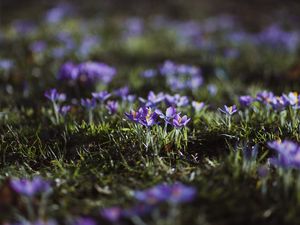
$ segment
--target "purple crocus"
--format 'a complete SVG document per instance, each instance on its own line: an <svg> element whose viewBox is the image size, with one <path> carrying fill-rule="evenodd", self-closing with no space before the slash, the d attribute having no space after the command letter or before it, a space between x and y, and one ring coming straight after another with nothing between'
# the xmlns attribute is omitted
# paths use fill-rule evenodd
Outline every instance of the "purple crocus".
<svg viewBox="0 0 300 225"><path fill-rule="evenodd" d="M50 101L55 102L57 101L62 102L66 100L66 95L62 93L58 93L57 89L53 88L54 89L47 90L44 95L44 96L50 100Z"/></svg>
<svg viewBox="0 0 300 225"><path fill-rule="evenodd" d="M287 94L288 95L284 94L282 96L283 98L289 105L297 107L298 103L299 105L300 95L296 92L291 92Z"/></svg>
<svg viewBox="0 0 300 225"><path fill-rule="evenodd" d="M94 109L96 106L96 101L95 99L91 99L87 98L85 99L81 99L81 105L87 109Z"/></svg>
<svg viewBox="0 0 300 225"><path fill-rule="evenodd" d="M166 109L166 113L165 114L160 111L161 110L156 109L155 111L158 115L159 117L163 119L168 123L170 123L171 120L174 119L177 114L177 111L175 107L171 106Z"/></svg>
<svg viewBox="0 0 300 225"><path fill-rule="evenodd" d="M157 75L157 71L153 69L150 69L143 71L141 74L142 77L147 78L152 78L156 76Z"/></svg>
<svg viewBox="0 0 300 225"><path fill-rule="evenodd" d="M249 107L254 100L253 97L249 96L250 95L246 95L244 96L240 96L239 98L239 102L241 106L245 107Z"/></svg>
<svg viewBox="0 0 300 225"><path fill-rule="evenodd" d="M187 124L191 119L189 118L185 115L181 117L180 114L181 113L177 113L174 118L172 122L172 125L176 128L181 128L186 126Z"/></svg>
<svg viewBox="0 0 300 225"><path fill-rule="evenodd" d="M288 101L284 98L280 96L281 97L277 96L275 97L273 97L271 101L270 102L270 103L273 108L273 109L278 110L284 110L288 105Z"/></svg>
<svg viewBox="0 0 300 225"><path fill-rule="evenodd" d="M283 142L279 141L276 141L268 142L268 147L276 151L278 156L270 159L270 163L276 166L284 168L295 168L300 169L300 148L299 144L296 143L291 141L285 140Z"/></svg>
<svg viewBox="0 0 300 225"><path fill-rule="evenodd" d="M129 87L127 86L123 86L125 87L122 87L114 91L114 94L119 97L123 98L129 95Z"/></svg>
<svg viewBox="0 0 300 225"><path fill-rule="evenodd" d="M48 192L50 189L51 188L49 183L50 182L46 181L40 177L35 177L31 180L25 179L26 178L20 179L12 179L10 182L12 188L18 193L25 196L32 197L38 194Z"/></svg>
<svg viewBox="0 0 300 225"><path fill-rule="evenodd" d="M69 105L63 105L65 106L61 106L59 109L59 113L63 116L66 116L69 111L71 110L71 106Z"/></svg>
<svg viewBox="0 0 300 225"><path fill-rule="evenodd" d="M155 111L154 113L150 107L142 107L137 111L131 110L130 113L125 113L126 117L130 120L134 122L138 123L145 126L149 128L150 127L158 123L157 122L158 115Z"/></svg>
<svg viewBox="0 0 300 225"><path fill-rule="evenodd" d="M222 108L219 108L220 111L225 114L229 116L231 116L237 112L238 111L236 105L230 106L224 105L224 108L220 109Z"/></svg>
<svg viewBox="0 0 300 225"><path fill-rule="evenodd" d="M175 94L174 96L167 94L165 96L165 101L168 106L172 106L181 107L187 106L189 103L188 97L186 96L180 96L179 94Z"/></svg>
<svg viewBox="0 0 300 225"><path fill-rule="evenodd" d="M123 214L123 210L119 207L112 207L110 208L106 208L102 210L101 211L100 213L102 217L111 222L114 223L118 221L122 218Z"/></svg>
<svg viewBox="0 0 300 225"><path fill-rule="evenodd" d="M139 119L139 123L147 127L150 127L158 123L157 122L158 115L155 111L154 113L150 107L143 107L141 111L144 112L140 115L142 115Z"/></svg>
<svg viewBox="0 0 300 225"><path fill-rule="evenodd" d="M111 95L111 94L106 91L99 91L101 92L96 92L92 93L93 98L101 102L103 102L108 99Z"/></svg>
<svg viewBox="0 0 300 225"><path fill-rule="evenodd" d="M130 110L130 111L129 113L125 113L125 116L131 121L138 123L141 116L143 112L141 109L141 107L138 111Z"/></svg>
<svg viewBox="0 0 300 225"><path fill-rule="evenodd" d="M134 193L134 197L139 201L143 203L145 203L149 205L155 205L160 203L167 202L174 204L177 204L192 201L196 195L196 191L195 188L184 185L178 182L175 183L170 185L164 184L160 184L153 187L145 190L143 191L138 191Z"/></svg>
<svg viewBox="0 0 300 225"><path fill-rule="evenodd" d="M205 105L205 103L203 102L192 101L192 105L193 109L197 112L199 112L204 109Z"/></svg>
<svg viewBox="0 0 300 225"><path fill-rule="evenodd" d="M148 95L147 100L142 98L139 98L140 101L145 104L146 107L153 107L157 105L158 103L162 102L165 98L165 97L164 93L160 92L161 93L156 94L152 91L150 91Z"/></svg>
<svg viewBox="0 0 300 225"><path fill-rule="evenodd" d="M96 62L85 62L78 65L79 75L79 80L83 82L91 82L100 81L104 83L105 84L109 83L116 74L116 69L107 65L107 64Z"/></svg>
<svg viewBox="0 0 300 225"><path fill-rule="evenodd" d="M77 65L72 62L65 62L60 68L57 77L60 80L75 80L77 79L79 75L79 71L78 70Z"/></svg>
<svg viewBox="0 0 300 225"><path fill-rule="evenodd" d="M118 110L118 108L119 106L117 101L108 101L106 105L107 111L108 109L109 114L115 114Z"/></svg>
<svg viewBox="0 0 300 225"><path fill-rule="evenodd" d="M257 92L256 99L256 100L265 104L269 104L272 100L274 96L274 93L273 92L263 91L258 93Z"/></svg>

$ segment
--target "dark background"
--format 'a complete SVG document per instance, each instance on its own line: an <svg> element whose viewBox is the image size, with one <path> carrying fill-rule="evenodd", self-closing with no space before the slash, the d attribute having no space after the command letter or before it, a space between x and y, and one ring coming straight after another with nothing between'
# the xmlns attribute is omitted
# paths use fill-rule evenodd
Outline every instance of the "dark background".
<svg viewBox="0 0 300 225"><path fill-rule="evenodd" d="M75 6L77 14L85 17L102 16L135 16L148 17L152 15L162 14L168 17L179 19L200 19L221 14L228 14L236 16L240 22L250 26L257 25L263 26L267 23L270 23L275 20L293 22L295 25L300 26L300 1L296 0L252 0L248 1L244 0L159 0L78 0L69 1L48 0L0 0L0 18L2 23L6 23L13 19L29 18L33 20L38 20L44 11L54 6L60 2L68 2Z"/></svg>

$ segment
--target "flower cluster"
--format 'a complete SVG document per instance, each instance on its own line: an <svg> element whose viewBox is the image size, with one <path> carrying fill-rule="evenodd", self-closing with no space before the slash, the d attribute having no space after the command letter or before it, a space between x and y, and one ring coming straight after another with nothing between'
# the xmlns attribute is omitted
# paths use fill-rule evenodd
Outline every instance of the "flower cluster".
<svg viewBox="0 0 300 225"><path fill-rule="evenodd" d="M145 126L149 128L150 127L156 124L158 124L158 119L159 117L163 119L164 119L165 123L173 125L176 128L180 128L185 127L190 120L186 115L182 116L180 112L178 114L175 108L171 106L171 107L167 108L165 115L162 111L161 111L157 109L154 111L149 107L142 107L140 108L136 111L132 110L128 113L125 113L125 115L129 120L140 124Z"/></svg>
<svg viewBox="0 0 300 225"><path fill-rule="evenodd" d="M195 188L187 186L184 185L178 182L170 185L164 184L160 184L149 189L142 191L137 191L134 195L137 200L144 203L151 205L167 202L174 204L177 204L191 201L195 198L196 192Z"/></svg>
<svg viewBox="0 0 300 225"><path fill-rule="evenodd" d="M258 102L266 106L271 107L275 110L279 110L278 111L286 109L287 107L291 107L295 109L299 108L299 104L300 96L297 92L290 92L287 94L282 94L281 96L277 96L272 92L266 91L258 92L255 98L251 96L248 95L244 96L240 96L239 101L242 107L249 107L254 102Z"/></svg>
<svg viewBox="0 0 300 225"><path fill-rule="evenodd" d="M172 91L177 91L186 89L197 90L203 83L203 79L202 74L200 68L194 66L182 64L176 64L169 60L164 62L164 63L158 70L150 69L147 70L142 73L142 76L146 78L150 78L155 76L159 74L159 75L163 76L166 80L167 85L169 86Z"/></svg>
<svg viewBox="0 0 300 225"><path fill-rule="evenodd" d="M114 207L108 208L101 210L101 216L107 220L114 223L124 218L129 218L135 216L142 216L146 215L150 213L162 203L167 203L172 205L176 205L193 201L196 196L196 189L193 187L187 186L179 182L172 184L159 184L143 191L138 191L134 192L134 197L138 202L138 204L131 208L127 209L123 209L119 207Z"/></svg>
<svg viewBox="0 0 300 225"><path fill-rule="evenodd" d="M50 189L51 188L49 183L50 182L46 181L40 177L35 177L31 180L27 179L12 179L10 182L11 187L18 193L25 196L32 197L38 194L48 192Z"/></svg>
<svg viewBox="0 0 300 225"><path fill-rule="evenodd" d="M270 163L276 166L284 168L293 168L300 169L300 148L299 144L296 143L291 141L285 140L282 142L280 141L276 141L268 142L268 147L269 147L277 152L277 157L272 158L270 159Z"/></svg>
<svg viewBox="0 0 300 225"><path fill-rule="evenodd" d="M70 80L72 81L77 80L84 83L91 83L99 81L105 84L106 84L110 83L113 78L116 74L116 69L107 65L107 64L96 62L84 62L77 65L72 62L66 62L66 63L62 65L59 71L58 75L58 79L61 80Z"/></svg>

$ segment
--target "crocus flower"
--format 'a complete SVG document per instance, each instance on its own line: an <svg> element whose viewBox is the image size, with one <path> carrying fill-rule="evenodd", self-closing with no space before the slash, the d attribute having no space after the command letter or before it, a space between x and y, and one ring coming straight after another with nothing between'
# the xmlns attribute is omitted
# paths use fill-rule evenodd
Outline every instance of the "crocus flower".
<svg viewBox="0 0 300 225"><path fill-rule="evenodd" d="M288 95L284 94L282 95L284 96L282 96L285 101L290 105L293 106L297 106L299 102L300 98L300 95L296 92L290 92Z"/></svg>
<svg viewBox="0 0 300 225"><path fill-rule="evenodd" d="M122 87L114 91L114 94L119 97L123 98L129 95L129 90L128 86L123 86L125 87Z"/></svg>
<svg viewBox="0 0 300 225"><path fill-rule="evenodd" d="M300 147L297 143L290 141L286 140L282 142L280 141L276 141L268 142L268 147L269 147L277 152L277 157L271 158L270 161L271 164L284 168L295 168L300 169Z"/></svg>
<svg viewBox="0 0 300 225"><path fill-rule="evenodd" d="M130 110L130 111L129 113L125 113L125 116L131 121L138 123L140 118L142 116L143 110L142 112L141 107L138 111Z"/></svg>
<svg viewBox="0 0 300 225"><path fill-rule="evenodd" d="M165 99L165 95L162 93L161 92L156 95L153 91L150 91L148 95L147 100L142 98L139 98L140 101L145 104L146 107L151 107L155 106L159 103L163 101Z"/></svg>
<svg viewBox="0 0 300 225"><path fill-rule="evenodd" d="M109 112L109 114L115 114L117 112L118 108L118 106L119 106L117 101L108 101L106 105L106 107Z"/></svg>
<svg viewBox="0 0 300 225"><path fill-rule="evenodd" d="M205 106L205 103L203 102L192 101L192 106L196 112L200 112Z"/></svg>
<svg viewBox="0 0 300 225"><path fill-rule="evenodd" d="M153 69L150 69L143 71L141 74L142 77L147 78L151 78L156 76L157 75L157 71Z"/></svg>
<svg viewBox="0 0 300 225"><path fill-rule="evenodd" d="M236 105L230 106L224 105L224 108L223 109L219 108L220 111L225 114L231 116L237 112L238 111Z"/></svg>
<svg viewBox="0 0 300 225"><path fill-rule="evenodd" d="M192 200L196 195L196 190L192 187L187 186L182 184L178 182L175 183L170 185L164 184L160 184L146 190L142 191L138 191L134 193L134 197L139 201L150 205L155 205L160 203L167 202L174 204L176 204L193 201Z"/></svg>
<svg viewBox="0 0 300 225"><path fill-rule="evenodd" d="M95 62L85 62L78 65L79 75L79 77L80 81L85 82L90 82L101 81L106 84L109 83L116 74L116 69L107 65L103 63Z"/></svg>
<svg viewBox="0 0 300 225"><path fill-rule="evenodd" d="M51 101L54 102L58 101L61 102L66 100L66 95L62 93L58 93L58 91L54 88L52 89L51 89L45 92L45 94L44 94L46 98L47 98Z"/></svg>
<svg viewBox="0 0 300 225"><path fill-rule="evenodd" d="M152 111L150 107L145 107L143 108L142 109L143 113L140 115L142 115L139 119L139 123L147 127L150 127L158 123L157 122L158 115L157 113Z"/></svg>
<svg viewBox="0 0 300 225"><path fill-rule="evenodd" d="M271 101L270 102L270 103L273 108L273 109L278 110L283 110L287 107L285 106L288 106L288 103L285 98L277 96L275 97L273 97Z"/></svg>
<svg viewBox="0 0 300 225"><path fill-rule="evenodd" d="M31 180L25 179L12 179L10 182L12 188L18 193L25 196L32 197L40 193L47 192L50 190L50 186L49 182L44 180L40 177L35 177Z"/></svg>
<svg viewBox="0 0 300 225"><path fill-rule="evenodd" d="M168 106L170 106L183 107L188 105L189 101L187 96L180 96L179 94L175 94L174 96L166 94L165 97L165 101Z"/></svg>
<svg viewBox="0 0 300 225"><path fill-rule="evenodd" d="M256 100L265 104L269 104L272 100L274 96L273 92L263 91L261 92L259 92L256 96Z"/></svg>
<svg viewBox="0 0 300 225"><path fill-rule="evenodd" d="M172 125L176 128L180 128L185 127L190 120L190 118L189 118L185 115L181 117L180 114L181 113L177 113L174 118L172 122Z"/></svg>
<svg viewBox="0 0 300 225"><path fill-rule="evenodd" d="M103 102L108 99L111 95L111 94L106 91L99 91L101 92L96 92L92 93L93 98L101 102Z"/></svg>
<svg viewBox="0 0 300 225"><path fill-rule="evenodd" d="M65 62L60 68L57 77L60 80L75 80L77 79L79 75L79 71L78 70L77 65L72 62Z"/></svg>
<svg viewBox="0 0 300 225"><path fill-rule="evenodd" d="M91 99L85 98L87 99L81 99L81 105L86 108L89 109L94 109L96 107L96 103L95 99Z"/></svg>
<svg viewBox="0 0 300 225"><path fill-rule="evenodd" d="M119 207L113 207L109 208L102 209L100 213L102 217L109 221L114 223L115 222L119 221L122 218L123 214L123 210Z"/></svg>
<svg viewBox="0 0 300 225"><path fill-rule="evenodd" d="M253 97L249 96L250 95L244 95L246 96L241 96L239 97L239 101L241 106L246 107L250 106L253 101L254 101Z"/></svg>
<svg viewBox="0 0 300 225"><path fill-rule="evenodd" d="M69 105L63 105L65 106L61 106L59 109L59 113L63 116L66 116L69 111L71 110L71 106Z"/></svg>
<svg viewBox="0 0 300 225"><path fill-rule="evenodd" d="M159 117L163 119L168 123L170 123L170 122L177 114L176 108L172 106L171 106L166 109L166 113L164 114L163 112L158 109L155 110L155 111L158 115Z"/></svg>

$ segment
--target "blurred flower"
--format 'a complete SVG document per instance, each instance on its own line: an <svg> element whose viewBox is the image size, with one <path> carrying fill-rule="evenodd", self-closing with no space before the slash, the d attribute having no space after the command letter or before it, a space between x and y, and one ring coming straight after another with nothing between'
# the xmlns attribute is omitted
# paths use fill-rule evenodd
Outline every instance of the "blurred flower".
<svg viewBox="0 0 300 225"><path fill-rule="evenodd" d="M276 166L282 167L285 168L295 168L300 169L300 147L298 144L291 141L286 140L282 142L280 141L276 141L268 142L268 147L276 151L278 155L275 157L270 159L270 163Z"/></svg>
<svg viewBox="0 0 300 225"><path fill-rule="evenodd" d="M85 98L87 99L81 99L81 105L87 109L94 109L96 106L96 101L95 99L91 99Z"/></svg>
<svg viewBox="0 0 300 225"><path fill-rule="evenodd" d="M30 46L30 50L35 53L40 53L44 51L47 47L47 45L45 41L40 40L38 41L33 42Z"/></svg>
<svg viewBox="0 0 300 225"><path fill-rule="evenodd" d="M103 102L108 99L111 95L111 94L106 91L99 91L101 92L96 92L92 93L93 98L101 102Z"/></svg>
<svg viewBox="0 0 300 225"><path fill-rule="evenodd" d="M100 213L102 217L109 221L114 223L115 222L119 221L123 215L123 210L119 207L110 207L112 208L108 208L102 209Z"/></svg>
<svg viewBox="0 0 300 225"><path fill-rule="evenodd" d="M165 101L168 106L172 106L181 107L187 106L189 103L188 97L186 96L181 96L178 94L174 94L176 95L172 96L168 94L166 94L165 97Z"/></svg>
<svg viewBox="0 0 300 225"><path fill-rule="evenodd" d="M256 100L265 104L269 104L272 100L274 96L273 92L263 91L258 93L257 92L256 99Z"/></svg>
<svg viewBox="0 0 300 225"><path fill-rule="evenodd" d="M192 200L196 197L196 192L195 188L184 185L178 182L175 183L170 185L164 184L160 184L153 187L145 190L143 191L136 191L134 194L135 198L139 201L150 205L153 205L165 202L176 204L193 201Z"/></svg>
<svg viewBox="0 0 300 225"><path fill-rule="evenodd" d="M288 105L288 103L285 99L285 98L277 96L273 97L270 103L273 108L273 109L278 110L284 110Z"/></svg>
<svg viewBox="0 0 300 225"><path fill-rule="evenodd" d="M65 80L78 80L85 83L90 83L100 81L106 84L110 82L114 76L115 76L116 72L115 68L109 66L103 63L93 62L85 62L78 65L75 65L75 64L71 62L66 62L68 63L63 64L59 71L58 75L58 79Z"/></svg>
<svg viewBox="0 0 300 225"><path fill-rule="evenodd" d="M199 112L204 109L205 105L205 103L203 102L192 101L192 106L196 112Z"/></svg>
<svg viewBox="0 0 300 225"><path fill-rule="evenodd" d="M166 61L161 67L159 70L161 75L165 77L168 85L173 91L180 90L187 88L194 90L195 90L201 86L203 82L203 78L200 69L194 66L182 64L176 64L171 61Z"/></svg>
<svg viewBox="0 0 300 225"><path fill-rule="evenodd" d="M61 80L76 80L78 77L78 69L76 65L72 62L66 62L61 66L59 71L58 74L58 79Z"/></svg>
<svg viewBox="0 0 300 225"><path fill-rule="evenodd" d="M49 182L44 180L40 177L35 177L31 180L25 179L26 178L20 179L12 179L10 182L12 188L18 193L25 196L32 197L37 194L45 192L48 192L50 189L51 188Z"/></svg>
<svg viewBox="0 0 300 225"><path fill-rule="evenodd" d="M115 114L117 112L118 108L118 106L119 106L117 101L108 101L106 105L106 107L109 112L109 114Z"/></svg>
<svg viewBox="0 0 300 225"><path fill-rule="evenodd" d="M165 97L164 93L161 93L161 92L156 95L153 91L150 91L148 95L147 100L142 98L139 98L140 101L145 104L146 107L153 107L157 105L158 103L162 102L165 98Z"/></svg>
<svg viewBox="0 0 300 225"><path fill-rule="evenodd" d="M288 102L289 105L293 106L297 106L299 102L300 97L298 93L296 92L290 92L288 95L284 94L282 95L284 96L282 96L285 101Z"/></svg>
<svg viewBox="0 0 300 225"><path fill-rule="evenodd" d="M11 70L13 68L14 64L12 60L7 59L3 59L1 60L0 58L0 71L2 70L7 71Z"/></svg>
<svg viewBox="0 0 300 225"><path fill-rule="evenodd" d="M91 82L100 81L104 83L105 84L109 83L115 75L116 73L116 69L107 65L103 63L93 62L85 62L78 65L79 75L79 80L83 82Z"/></svg>
<svg viewBox="0 0 300 225"><path fill-rule="evenodd" d="M241 106L246 107L250 106L251 104L254 100L251 96L247 95L243 96L240 96L239 98L239 102Z"/></svg>
<svg viewBox="0 0 300 225"><path fill-rule="evenodd" d="M147 78L151 78L156 76L157 75L157 71L153 69L150 69L143 71L141 74L142 77Z"/></svg>
<svg viewBox="0 0 300 225"><path fill-rule="evenodd" d="M71 7L70 5L65 3L60 3L62 4L59 4L55 7L47 11L45 18L46 22L51 23L57 23L61 21L66 15L70 13L72 8Z"/></svg>
<svg viewBox="0 0 300 225"><path fill-rule="evenodd" d="M128 86L123 86L125 87L122 87L114 91L115 95L122 98L126 98L126 95L127 97L129 93L129 89Z"/></svg>
<svg viewBox="0 0 300 225"><path fill-rule="evenodd" d="M238 111L236 105L230 106L224 105L224 108L223 109L219 108L220 111L225 114L231 116L237 112Z"/></svg>
<svg viewBox="0 0 300 225"><path fill-rule="evenodd" d="M217 86L213 84L209 84L207 87L208 91L211 96L215 96L217 94L218 90Z"/></svg>
<svg viewBox="0 0 300 225"><path fill-rule="evenodd" d="M63 93L58 93L57 89L53 88L54 89L47 90L44 94L44 96L50 100L50 101L55 102L57 101L62 102L66 100L66 95Z"/></svg>
<svg viewBox="0 0 300 225"><path fill-rule="evenodd" d="M63 116L66 116L69 111L71 110L71 106L69 105L63 105L65 106L61 106L59 109L59 113Z"/></svg>

